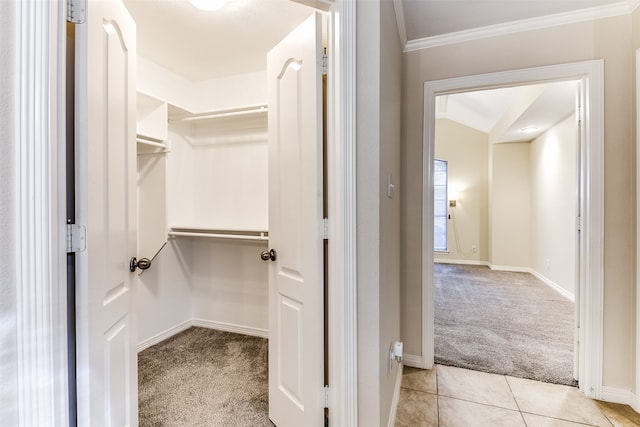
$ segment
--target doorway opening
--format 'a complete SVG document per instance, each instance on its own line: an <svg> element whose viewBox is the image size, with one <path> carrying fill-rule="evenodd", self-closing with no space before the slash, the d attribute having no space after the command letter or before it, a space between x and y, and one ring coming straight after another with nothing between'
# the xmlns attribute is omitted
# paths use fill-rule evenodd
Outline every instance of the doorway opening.
<svg viewBox="0 0 640 427"><path fill-rule="evenodd" d="M603 169L602 165L603 139L603 74L601 61L586 61L582 62L502 72L475 76L426 82L424 86L425 94L423 181L423 243L423 283L422 368L432 368L434 361L434 311L435 307L433 231L433 162L435 155L437 97L481 90L564 81L578 81L579 125L578 186L579 198L576 221L579 225L576 265L576 323L579 328L577 338L575 378L579 379L580 389L591 398L601 395L602 305L602 206ZM471 243L467 243L462 250L472 252Z"/></svg>
<svg viewBox="0 0 640 427"><path fill-rule="evenodd" d="M434 191L435 363L575 386L574 354L577 346L574 302L577 283L578 233L575 220L579 216L578 141L580 124L577 115L579 81L574 80L450 94L436 97Z"/></svg>
<svg viewBox="0 0 640 427"><path fill-rule="evenodd" d="M210 14L192 11L188 2L142 2L124 1L138 26L139 65L138 110L138 161L140 256L153 256L154 268L140 275L136 305L145 309L138 316L138 349L143 350L195 326L272 339L274 334L270 329L272 264L284 262L292 257L278 247L279 254L269 250L276 244L269 195L272 178L267 164L272 162L267 136L275 111L268 111L266 74L267 51L288 34L315 12L314 8L287 1L270 4L268 14L280 10L279 19L272 19L255 8L245 9L251 1L231 3L220 12L229 20L237 20L240 13L256 25L267 24L269 35L251 28L254 39L246 49L233 52L219 47L232 43L224 38L247 39L244 29L211 35L211 31L200 34L203 22L209 19L207 27L219 25L219 18ZM283 36L259 53L264 61L256 70L241 62L255 53L246 51L269 36L276 26ZM169 39L177 38L185 32L208 41L207 49L198 51L186 41L177 51ZM167 55L165 49L175 56L175 62L193 60L179 56L182 50L197 56L190 66L163 62ZM292 62L282 69L281 75L297 72L301 66L321 63L305 56L305 63ZM301 299L292 308L286 330L293 334L295 315L303 313ZM305 381L305 390L287 389L294 398L306 402L311 381ZM219 52L216 62L198 64L199 57L210 50ZM282 378L294 384L299 372L295 369ZM225 71L207 75L207 70L215 68L217 62L224 64ZM295 352L288 352L284 366L294 366ZM306 179L288 179L284 182L312 184ZM306 337L318 337L322 334L305 332ZM307 413L317 410L313 405L307 405ZM305 317L304 326L316 324ZM264 410L265 390L260 399ZM153 405L140 405L141 412ZM300 194L294 190L282 194ZM298 251L311 256L312 251Z"/></svg>

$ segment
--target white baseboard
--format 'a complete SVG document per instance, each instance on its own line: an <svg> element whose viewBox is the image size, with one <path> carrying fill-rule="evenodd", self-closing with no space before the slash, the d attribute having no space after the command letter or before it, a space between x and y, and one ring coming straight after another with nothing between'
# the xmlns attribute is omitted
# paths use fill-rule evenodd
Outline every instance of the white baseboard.
<svg viewBox="0 0 640 427"><path fill-rule="evenodd" d="M488 266L489 264L488 262L479 260L464 260L460 259L438 258L434 258L434 263L451 264L467 265L471 265Z"/></svg>
<svg viewBox="0 0 640 427"><path fill-rule="evenodd" d="M403 356L403 365L422 369L423 367L423 360L421 356L418 356L405 353Z"/></svg>
<svg viewBox="0 0 640 427"><path fill-rule="evenodd" d="M534 270L530 270L530 273L540 280L546 284L561 295L573 303L575 303L575 295L546 277Z"/></svg>
<svg viewBox="0 0 640 427"><path fill-rule="evenodd" d="M191 319L192 325L195 326L229 332L265 338L269 338L269 331L265 329L239 325L202 319Z"/></svg>
<svg viewBox="0 0 640 427"><path fill-rule="evenodd" d="M399 364L398 366L395 384L394 391L393 399L392 400L388 423L388 427L393 427L395 424L397 409L399 403L400 397L400 392L402 379L403 369L403 365Z"/></svg>
<svg viewBox="0 0 640 427"><path fill-rule="evenodd" d="M154 336L139 343L137 347L137 351L138 353L175 335L193 326L206 328L264 338L268 338L269 332L265 329L256 328L228 323L194 318L195 319L190 319L172 327Z"/></svg>
<svg viewBox="0 0 640 427"><path fill-rule="evenodd" d="M602 400L609 402L615 403L624 404L631 406L637 411L639 410L633 406L637 406L637 402L636 395L630 390L607 386L602 386Z"/></svg>
<svg viewBox="0 0 640 427"><path fill-rule="evenodd" d="M530 273L532 272L531 268L526 267L506 266L488 264L489 268L492 270L498 271L515 272L519 272Z"/></svg>
<svg viewBox="0 0 640 427"><path fill-rule="evenodd" d="M147 348L159 343L169 338L174 335L179 333L187 329L192 326L191 320L186 320L154 336L139 343L137 347L137 352L141 352Z"/></svg>
<svg viewBox="0 0 640 427"><path fill-rule="evenodd" d="M494 265L489 265L489 268L496 271L519 272L529 273L533 275L551 288L565 298L572 302L575 302L575 295L538 272L531 268L525 267L502 266Z"/></svg>

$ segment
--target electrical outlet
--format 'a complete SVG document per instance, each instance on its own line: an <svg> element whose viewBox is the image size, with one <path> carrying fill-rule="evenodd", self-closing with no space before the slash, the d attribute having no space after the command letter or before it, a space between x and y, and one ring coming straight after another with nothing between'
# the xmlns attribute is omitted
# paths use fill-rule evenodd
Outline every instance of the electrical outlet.
<svg viewBox="0 0 640 427"><path fill-rule="evenodd" d="M472 253L476 253L477 251L477 247L474 245L472 245L471 248Z"/></svg>

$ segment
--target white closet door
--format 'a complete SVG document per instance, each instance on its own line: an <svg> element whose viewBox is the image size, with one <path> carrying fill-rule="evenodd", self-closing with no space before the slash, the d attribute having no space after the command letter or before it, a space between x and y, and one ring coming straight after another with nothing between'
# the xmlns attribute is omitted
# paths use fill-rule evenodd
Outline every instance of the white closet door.
<svg viewBox="0 0 640 427"><path fill-rule="evenodd" d="M75 77L78 210L77 222L87 226L87 249L77 255L77 335L78 425L95 427L106 426L134 426L138 424L137 397L137 368L135 328L132 310L133 287L138 275L129 271L129 260L136 255L136 143L135 138L136 114L135 73L136 51L135 23L120 0L87 2L87 21L76 26L76 73Z"/></svg>
<svg viewBox="0 0 640 427"><path fill-rule="evenodd" d="M278 427L323 426L323 286L322 215L322 76L320 67L322 59L321 46L322 40L320 15L316 12L268 53L269 153L269 228L271 249L276 251L276 259L270 262L269 289L269 412L270 418Z"/></svg>

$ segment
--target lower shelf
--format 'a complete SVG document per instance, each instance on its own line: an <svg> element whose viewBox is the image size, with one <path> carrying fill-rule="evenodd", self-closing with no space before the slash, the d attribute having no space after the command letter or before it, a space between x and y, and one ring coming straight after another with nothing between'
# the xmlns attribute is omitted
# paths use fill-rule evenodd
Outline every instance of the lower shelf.
<svg viewBox="0 0 640 427"><path fill-rule="evenodd" d="M170 227L168 234L169 237L189 237L206 238L225 239L240 240L263 241L268 241L268 231L253 230L227 229L202 228L198 227Z"/></svg>

